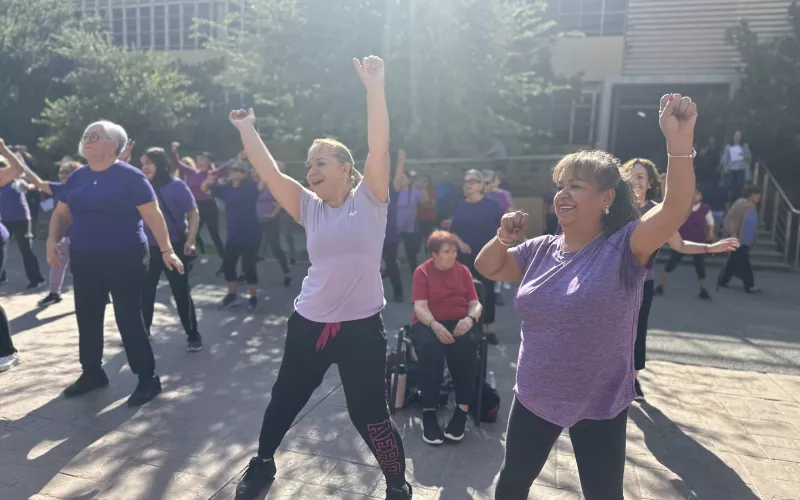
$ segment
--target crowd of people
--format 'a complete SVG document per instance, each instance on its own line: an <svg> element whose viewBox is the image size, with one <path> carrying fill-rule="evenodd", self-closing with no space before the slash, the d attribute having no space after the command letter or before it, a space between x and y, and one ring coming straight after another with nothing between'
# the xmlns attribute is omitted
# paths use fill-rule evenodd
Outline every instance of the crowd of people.
<svg viewBox="0 0 800 500"><path fill-rule="evenodd" d="M102 366L103 312L110 301L131 370L140 379L127 404L140 407L162 392L150 339L157 283L166 274L191 353L203 349L190 283L192 268L204 246L197 233L205 226L219 255L227 292L219 307L230 308L239 301L238 284L247 283L249 312L257 311L258 262L264 245L272 250L281 269L283 286L292 285L290 262L279 243L290 218L305 229L309 266L288 322L283 359L259 433L258 448L237 487L236 499L254 499L276 476L274 452L332 363L338 365L350 417L385 474L387 500L411 499L402 439L386 408L386 340L381 312L385 305L383 280L388 277L397 303L404 300L398 250L401 242L412 279L412 333L420 360L423 440L432 445L463 440L478 368L476 353L483 331L495 344L494 319L504 291L519 283L513 302L522 319L516 384L496 499L525 499L563 428L569 428L586 499L622 498L627 412L632 400L645 397L636 375L645 367L647 322L653 296L663 294L667 277L685 253L693 256L702 299L709 300L703 256L733 251L717 285L726 287L733 274L743 278L746 291L755 291L746 250L754 237L756 191L750 189L729 208L723 227L729 237L719 240L712 207L703 202L703 187L695 181L693 138L697 106L687 97L669 93L661 99L659 122L667 143L668 169L662 176L648 159L619 160L603 151L583 151L565 156L553 169L554 192L547 200L545 218L550 234L528 239L528 214L518 211L499 171L470 169L464 173L461 198L455 185L406 170L404 150L392 155L382 59L373 56L353 62L366 91L368 152L362 175L346 145L330 138L315 140L307 153L305 186L288 175L258 136L253 109L231 111L230 120L242 137L243 153L217 167L209 153L181 158L177 142L169 150L148 146L135 167L131 163L132 142L122 126L104 120L89 124L79 142L79 154L87 163L61 162L58 182L43 181L20 154L0 142L4 165L0 170L0 272L8 236L16 235L31 289L45 284L31 247L33 215L25 195L33 190L55 200L46 243L51 287L41 306L59 302L67 262L72 272L82 374L63 394L74 398L110 384ZM445 358L454 382L456 409L443 432L436 413ZM19 363L4 312L0 306L0 364L5 370ZM657 286L654 275L655 255L667 243L674 252ZM740 141L726 150L730 172L750 154ZM225 207L225 239L221 238L218 202ZM423 241L428 258L417 265ZM730 184L741 189L737 173Z"/></svg>

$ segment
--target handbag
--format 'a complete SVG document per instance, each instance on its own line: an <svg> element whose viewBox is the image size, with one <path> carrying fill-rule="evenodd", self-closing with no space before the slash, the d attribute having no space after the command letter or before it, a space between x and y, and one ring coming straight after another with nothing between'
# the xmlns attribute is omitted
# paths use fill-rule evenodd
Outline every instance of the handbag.
<svg viewBox="0 0 800 500"><path fill-rule="evenodd" d="M168 205L162 196L159 189L153 189L156 193L160 206L163 207L162 213L167 217L168 217L175 227L180 227L176 219L172 213ZM185 233L179 238L180 253L178 254L184 264L188 264L197 258L196 253L191 255L186 255L183 249L184 249L187 238L187 233ZM187 231L188 233L188 226Z"/></svg>

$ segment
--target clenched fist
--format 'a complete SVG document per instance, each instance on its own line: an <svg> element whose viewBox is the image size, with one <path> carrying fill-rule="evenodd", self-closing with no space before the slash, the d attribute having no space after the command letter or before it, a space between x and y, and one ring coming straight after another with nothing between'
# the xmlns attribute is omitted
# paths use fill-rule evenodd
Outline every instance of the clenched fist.
<svg viewBox="0 0 800 500"><path fill-rule="evenodd" d="M382 88L384 84L384 77L385 73L384 68L384 62L380 57L374 56L369 56L360 61L354 57L353 62L357 72L367 90L378 87Z"/></svg>
<svg viewBox="0 0 800 500"><path fill-rule="evenodd" d="M248 126L253 126L255 122L255 115L252 107L247 111L240 109L231 111L229 115L229 119L231 122L237 129Z"/></svg>
<svg viewBox="0 0 800 500"><path fill-rule="evenodd" d="M698 114L696 104L688 97L677 94L666 94L660 100L659 125L666 139L669 155L686 156L692 153L695 126Z"/></svg>
<svg viewBox="0 0 800 500"><path fill-rule="evenodd" d="M506 243L522 241L526 238L528 227L529 214L519 211L503 214L498 235L501 240Z"/></svg>

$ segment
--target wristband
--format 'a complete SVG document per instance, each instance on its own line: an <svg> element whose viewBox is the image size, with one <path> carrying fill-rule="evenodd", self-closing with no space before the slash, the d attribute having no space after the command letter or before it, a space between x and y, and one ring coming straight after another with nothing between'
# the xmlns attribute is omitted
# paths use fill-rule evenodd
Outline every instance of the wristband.
<svg viewBox="0 0 800 500"><path fill-rule="evenodd" d="M162 250L161 253L162 255L168 253L173 253L174 251L174 249L172 248L170 248L166 250Z"/></svg>
<svg viewBox="0 0 800 500"><path fill-rule="evenodd" d="M498 228L496 235L496 239L503 245L507 247L511 247L514 243L513 241L511 242L505 242L500 236L500 229Z"/></svg>
<svg viewBox="0 0 800 500"><path fill-rule="evenodd" d="M669 154L669 151L667 154L668 158L678 158L693 159L697 156L697 152L693 147L692 149L692 153L689 155L673 155Z"/></svg>

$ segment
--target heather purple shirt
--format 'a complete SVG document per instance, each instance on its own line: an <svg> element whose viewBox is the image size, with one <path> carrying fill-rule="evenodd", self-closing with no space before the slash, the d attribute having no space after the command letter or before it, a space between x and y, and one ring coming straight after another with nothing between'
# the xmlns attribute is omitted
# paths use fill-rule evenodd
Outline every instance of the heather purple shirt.
<svg viewBox="0 0 800 500"><path fill-rule="evenodd" d="M300 205L300 223L306 228L307 248L311 266L295 301L295 309L301 316L314 322L331 323L363 319L374 315L382 310L385 305L383 286L380 271L383 237L386 229L388 204L377 200L366 183L362 181L341 206L335 208L326 203L310 191L304 188Z"/></svg>
<svg viewBox="0 0 800 500"><path fill-rule="evenodd" d="M185 236L188 228L188 221L185 213L197 208L196 202L191 192L185 182L179 179L174 179L159 189L160 197L158 201L161 210L164 216L171 242L178 242ZM147 237L148 243L151 247L159 246L157 241L148 226L145 223L145 233Z"/></svg>
<svg viewBox="0 0 800 500"><path fill-rule="evenodd" d="M270 216L275 211L276 201L274 197L271 193L268 188L265 187L260 193L256 205L256 211L258 218L262 220Z"/></svg>
<svg viewBox="0 0 800 500"><path fill-rule="evenodd" d="M416 188L409 189L403 189L397 193L396 219L397 231L399 234L408 233L414 233L415 231L418 207L422 200L422 194L420 190Z"/></svg>
<svg viewBox="0 0 800 500"><path fill-rule="evenodd" d="M513 201L509 192L505 190L499 189L499 190L490 192L485 194L486 197L496 202L504 214L513 206Z"/></svg>
<svg viewBox="0 0 800 500"><path fill-rule="evenodd" d="M570 427L582 419L604 420L613 418L630 405L634 396L634 370L633 349L647 266L643 266L636 260L630 247L630 237L639 220L629 223L608 238L602 235L578 252L566 255L560 251L564 236L545 235L527 241L511 250L523 275L515 300L516 309L522 317L521 342L518 361L515 390L517 399L530 411L540 417L561 427Z"/></svg>

